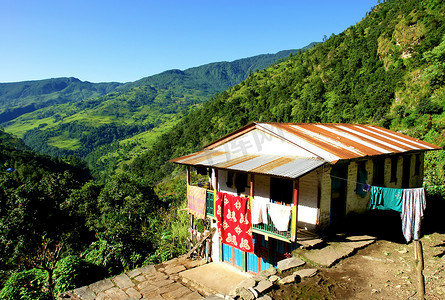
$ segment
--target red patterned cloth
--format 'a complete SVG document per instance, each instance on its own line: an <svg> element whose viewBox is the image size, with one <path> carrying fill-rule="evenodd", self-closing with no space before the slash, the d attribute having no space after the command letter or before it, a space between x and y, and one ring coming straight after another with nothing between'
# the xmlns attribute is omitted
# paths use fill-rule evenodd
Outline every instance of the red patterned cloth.
<svg viewBox="0 0 445 300"><path fill-rule="evenodd" d="M251 218L250 201L249 197L243 197L217 192L216 207L216 212L217 224L220 238L222 242L245 252L253 253L254 251L252 235L252 227Z"/></svg>

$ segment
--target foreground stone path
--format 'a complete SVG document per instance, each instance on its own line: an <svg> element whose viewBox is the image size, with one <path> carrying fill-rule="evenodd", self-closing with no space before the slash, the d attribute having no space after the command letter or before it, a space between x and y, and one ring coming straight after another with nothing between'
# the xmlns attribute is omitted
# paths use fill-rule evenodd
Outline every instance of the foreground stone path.
<svg viewBox="0 0 445 300"><path fill-rule="evenodd" d="M201 295L181 281L178 273L188 269L192 269L201 265L205 264L205 260L191 260L183 258L176 258L155 266L151 265L129 271L111 278L102 280L86 286L61 294L58 299L106 300L110 300L155 299L184 299L188 300L203 299Z"/></svg>

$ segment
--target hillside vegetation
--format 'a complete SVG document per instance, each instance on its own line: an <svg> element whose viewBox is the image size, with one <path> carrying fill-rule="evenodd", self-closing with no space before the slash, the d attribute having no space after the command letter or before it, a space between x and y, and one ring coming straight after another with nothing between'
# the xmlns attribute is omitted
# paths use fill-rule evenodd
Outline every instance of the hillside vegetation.
<svg viewBox="0 0 445 300"><path fill-rule="evenodd" d="M66 103L73 102L97 96L103 95L113 90L121 84L113 82L111 83L92 83L80 80L76 78L57 78L50 79L9 83L0 83L0 124L14 119L22 115L36 110L45 107L62 103Z"/></svg>
<svg viewBox="0 0 445 300"><path fill-rule="evenodd" d="M260 55L231 62L218 62L184 70L171 70L130 83L119 86L113 91L99 97L49 106L23 115L3 125L6 131L24 139L25 143L35 150L47 154L60 156L75 155L86 160L95 175L101 174L111 174L122 161L127 161L150 148L151 142L174 125L190 110L211 98L216 92L220 92L242 81L253 71L262 69L281 59L300 50L287 50L272 54ZM312 47L314 43L305 48Z"/></svg>
<svg viewBox="0 0 445 300"><path fill-rule="evenodd" d="M206 144L252 121L287 122L334 122L378 124L439 145L445 146L445 92L444 88L445 22L445 1L435 0L426 1L414 0L403 1L393 0L378 5L359 23L305 52L266 69L252 74L243 82L217 95L201 108L189 114L158 140L151 150L136 159L128 168L134 172L147 176L154 182L160 180L173 172L174 166L166 160L198 150ZM443 185L444 180L444 151L436 151L427 156L426 165L429 184Z"/></svg>

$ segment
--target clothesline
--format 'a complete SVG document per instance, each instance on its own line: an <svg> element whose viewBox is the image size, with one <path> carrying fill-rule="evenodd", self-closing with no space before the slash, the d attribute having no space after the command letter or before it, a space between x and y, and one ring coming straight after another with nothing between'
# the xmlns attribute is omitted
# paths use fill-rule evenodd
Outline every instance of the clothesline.
<svg viewBox="0 0 445 300"><path fill-rule="evenodd" d="M352 180L336 176L332 175L329 176L335 178L342 180L352 182L356 184L360 184L364 186L372 186L372 185L364 183L359 182ZM426 186L423 188L427 188L426 189L434 187L435 186Z"/></svg>

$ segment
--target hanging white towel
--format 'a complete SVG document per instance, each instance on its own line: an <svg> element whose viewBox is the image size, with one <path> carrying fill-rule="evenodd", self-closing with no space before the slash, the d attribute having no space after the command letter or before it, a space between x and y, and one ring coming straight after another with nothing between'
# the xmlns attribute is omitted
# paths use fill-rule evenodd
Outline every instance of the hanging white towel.
<svg viewBox="0 0 445 300"><path fill-rule="evenodd" d="M268 208L268 212L270 216L272 221L277 229L277 230L282 231L288 231L288 228L290 219L291 211L291 207L289 206L281 205L273 203L270 203Z"/></svg>
<svg viewBox="0 0 445 300"><path fill-rule="evenodd" d="M410 242L414 237L414 240L418 240L420 237L420 231L421 221L423 218L426 205L425 193L424 188L417 188L413 189L404 189L402 199L402 211L401 215L402 223L402 228L403 234L407 242Z"/></svg>
<svg viewBox="0 0 445 300"><path fill-rule="evenodd" d="M252 202L252 224L259 224L261 223L268 224L267 211L267 209L268 199L256 199L254 198Z"/></svg>

